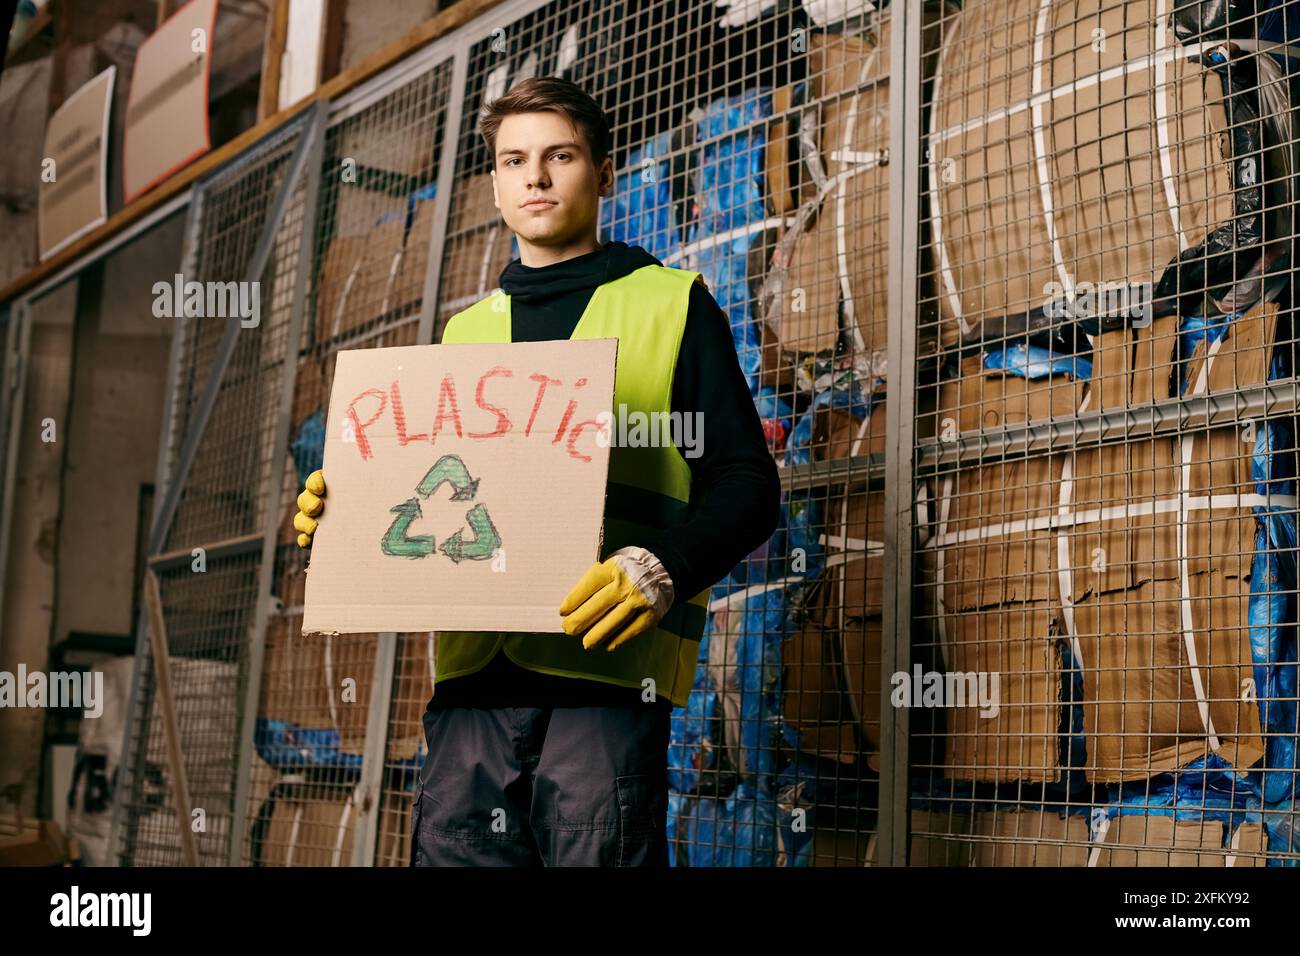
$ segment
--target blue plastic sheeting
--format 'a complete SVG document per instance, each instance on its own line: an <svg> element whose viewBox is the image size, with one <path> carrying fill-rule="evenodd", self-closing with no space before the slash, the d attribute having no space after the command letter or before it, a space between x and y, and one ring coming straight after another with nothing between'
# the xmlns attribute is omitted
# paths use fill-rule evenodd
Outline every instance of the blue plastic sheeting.
<svg viewBox="0 0 1300 956"><path fill-rule="evenodd" d="M1181 317L1179 325L1178 348L1179 390L1180 394L1185 393L1192 383L1189 381L1190 369L1188 363L1196 348L1202 341L1206 341L1206 348L1223 339L1233 319L1240 317L1241 313L1232 313L1231 315L1217 314L1209 317L1193 316Z"/></svg>
<svg viewBox="0 0 1300 956"><path fill-rule="evenodd" d="M668 158L671 152L672 132L667 132L630 150L625 166L629 171L617 176L613 196L600 204L600 233L607 241L622 241L632 245L638 245L662 261L671 262L681 257L680 234L675 220L672 190L672 171Z"/></svg>
<svg viewBox="0 0 1300 956"><path fill-rule="evenodd" d="M757 322L751 312L751 295L748 278L749 249L762 234L766 211L764 180L766 132L761 120L772 115L771 90L761 86L709 104L696 126L696 142L703 144L698 151L694 193L700 208L688 231L688 244L699 245L691 260L729 320L738 358L753 395L757 395L761 355L761 340Z"/></svg>
<svg viewBox="0 0 1300 956"><path fill-rule="evenodd" d="M259 756L276 770L284 772L331 768L348 768L361 769L363 754L342 751L340 734L336 728L306 728L294 722L257 718L255 732L255 747ZM422 742L413 756L405 760L391 761L385 766L418 770L424 760L424 747Z"/></svg>
<svg viewBox="0 0 1300 956"><path fill-rule="evenodd" d="M751 783L741 783L728 798L670 796L670 842L674 844L670 857L673 865L743 867L770 867L776 865L778 854L775 804L771 794Z"/></svg>
<svg viewBox="0 0 1300 956"><path fill-rule="evenodd" d="M302 488L308 476L315 471L323 468L323 456L325 441L325 411L321 408L302 422L290 445L290 451L294 462L298 488Z"/></svg>
<svg viewBox="0 0 1300 956"><path fill-rule="evenodd" d="M786 454L787 465L804 465L812 461L813 453L812 445L817 411L822 408L837 408L846 410L858 420L867 417L876 403L885 397L879 393L864 393L856 380L846 386L839 386L824 390L816 394L806 410L795 423L788 440Z"/></svg>
<svg viewBox="0 0 1300 956"><path fill-rule="evenodd" d="M989 351L985 356L983 364L986 369L1003 371L1033 380L1056 374L1069 374L1082 381L1092 377L1092 364L1090 359L1083 356L1058 353L1042 347L1017 343L1006 347Z"/></svg>
<svg viewBox="0 0 1300 956"><path fill-rule="evenodd" d="M1232 833L1243 824L1264 822L1269 850L1286 852L1292 844L1287 821L1279 814L1262 813L1258 796L1242 785L1243 773L1234 770L1221 758L1212 754L1194 761L1175 773L1160 774L1150 779L1110 785L1107 789L1108 803L1092 809L1091 831L1094 842L1098 839L1101 819L1114 819L1120 816L1163 816L1186 821L1220 822L1224 828L1223 848L1230 848ZM1270 859L1269 866L1295 866L1297 862Z"/></svg>
<svg viewBox="0 0 1300 956"><path fill-rule="evenodd" d="M778 776L776 783L776 822L785 866L801 867L812 865L813 837L819 825L842 830L858 830L864 843L875 826L875 814L867 809L879 805L879 783L873 778L855 779L842 764L809 754L797 754ZM860 808L858 817L841 812L839 820L833 812L823 822L818 819L817 808L822 807Z"/></svg>
<svg viewBox="0 0 1300 956"><path fill-rule="evenodd" d="M709 613L706 618L694 680L685 707L675 707L671 716L671 726L668 753L668 776L670 789L679 793L690 793L698 787L702 771L713 769L716 763L716 752L715 742L719 735L717 724L717 696L706 668L713 625L713 615Z"/></svg>

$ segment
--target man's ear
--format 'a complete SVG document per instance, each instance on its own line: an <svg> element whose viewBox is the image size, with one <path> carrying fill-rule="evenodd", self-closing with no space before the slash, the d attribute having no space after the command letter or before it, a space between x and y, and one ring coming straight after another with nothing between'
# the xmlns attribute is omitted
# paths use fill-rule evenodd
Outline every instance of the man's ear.
<svg viewBox="0 0 1300 956"><path fill-rule="evenodd" d="M612 194L614 186L615 175L612 158L607 156L601 165L598 175L598 194L601 196L608 196Z"/></svg>
<svg viewBox="0 0 1300 956"><path fill-rule="evenodd" d="M494 206L500 211L500 205L497 190L497 182L495 176L495 171L493 168L490 173L493 195Z"/></svg>

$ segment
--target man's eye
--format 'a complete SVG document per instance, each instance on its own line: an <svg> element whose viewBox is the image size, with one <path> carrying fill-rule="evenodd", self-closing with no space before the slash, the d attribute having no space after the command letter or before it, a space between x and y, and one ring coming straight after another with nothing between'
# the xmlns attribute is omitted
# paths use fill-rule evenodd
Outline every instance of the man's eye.
<svg viewBox="0 0 1300 956"><path fill-rule="evenodd" d="M562 152L553 154L553 158L568 158L570 154Z"/></svg>

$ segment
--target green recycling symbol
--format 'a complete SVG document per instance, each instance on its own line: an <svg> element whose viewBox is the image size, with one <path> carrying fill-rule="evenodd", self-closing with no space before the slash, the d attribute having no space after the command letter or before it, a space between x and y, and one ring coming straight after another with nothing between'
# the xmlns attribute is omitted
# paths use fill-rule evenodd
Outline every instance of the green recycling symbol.
<svg viewBox="0 0 1300 956"><path fill-rule="evenodd" d="M459 529L445 540L439 550L432 535L407 536L410 525L423 516L419 498L428 498L447 481L453 488L452 501L474 501L480 480L470 478L468 470L458 455L443 455L432 467L416 487L417 497L412 497L390 509L396 516L381 542L383 552L394 557L423 558L440 550L455 563L465 560L483 560L491 558L501 545L501 539L484 504L478 502L467 513L466 520L475 537L467 541Z"/></svg>

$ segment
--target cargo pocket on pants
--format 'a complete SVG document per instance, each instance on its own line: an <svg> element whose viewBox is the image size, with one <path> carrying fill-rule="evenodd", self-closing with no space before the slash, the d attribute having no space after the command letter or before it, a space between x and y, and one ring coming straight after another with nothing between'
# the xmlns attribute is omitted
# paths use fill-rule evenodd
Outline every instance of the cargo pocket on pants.
<svg viewBox="0 0 1300 956"><path fill-rule="evenodd" d="M664 797L653 776L646 774L633 774L616 777L616 786L619 816L618 849L615 865L620 867L659 866L661 844L664 837L660 830L666 808Z"/></svg>

